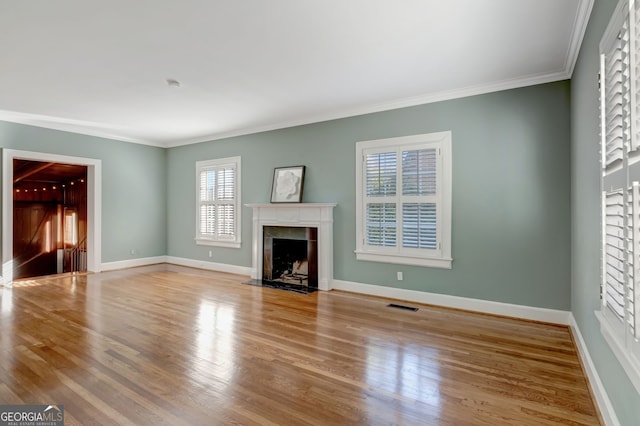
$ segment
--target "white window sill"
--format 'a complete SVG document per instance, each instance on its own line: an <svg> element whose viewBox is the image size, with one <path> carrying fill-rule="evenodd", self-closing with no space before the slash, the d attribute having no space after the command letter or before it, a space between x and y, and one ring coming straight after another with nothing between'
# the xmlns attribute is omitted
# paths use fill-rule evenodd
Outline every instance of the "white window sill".
<svg viewBox="0 0 640 426"><path fill-rule="evenodd" d="M196 238L195 240L197 245L216 246L220 247L233 248L241 248L241 242L232 241L214 240L210 239Z"/></svg>
<svg viewBox="0 0 640 426"><path fill-rule="evenodd" d="M357 260L409 265L447 269L452 269L452 259L438 258L412 257L412 256L393 254L387 254L373 253L360 250L355 250Z"/></svg>
<svg viewBox="0 0 640 426"><path fill-rule="evenodd" d="M640 393L640 360L637 359L629 354L629 350L625 349L624 341L620 341L624 337L618 334L601 311L595 311L595 314L600 323L601 332L614 354L622 366L624 370L638 392Z"/></svg>

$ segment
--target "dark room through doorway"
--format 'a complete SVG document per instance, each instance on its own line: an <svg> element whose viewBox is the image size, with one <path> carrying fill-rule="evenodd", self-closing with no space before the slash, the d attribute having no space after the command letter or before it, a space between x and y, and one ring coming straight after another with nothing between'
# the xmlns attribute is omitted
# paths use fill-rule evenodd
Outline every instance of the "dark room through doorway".
<svg viewBox="0 0 640 426"><path fill-rule="evenodd" d="M87 271L87 166L49 162L13 159L13 278L17 279L70 272Z"/></svg>

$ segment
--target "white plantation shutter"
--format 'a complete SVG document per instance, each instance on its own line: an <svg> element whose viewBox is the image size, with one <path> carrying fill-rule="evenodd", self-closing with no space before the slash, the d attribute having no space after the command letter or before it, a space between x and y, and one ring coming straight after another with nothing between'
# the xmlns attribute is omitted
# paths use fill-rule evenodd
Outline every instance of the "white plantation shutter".
<svg viewBox="0 0 640 426"><path fill-rule="evenodd" d="M431 266L450 267L450 213L451 209L450 164L450 131L435 134L411 136L374 141L358 142L357 148L362 162L356 166L361 180L357 186L358 238L356 253L359 259ZM422 259L434 259L445 258L443 262L430 262Z"/></svg>
<svg viewBox="0 0 640 426"><path fill-rule="evenodd" d="M632 335L638 337L637 293L640 262L640 186L639 182L634 182L625 194L622 190L616 190L604 194L604 280L603 303L620 322L626 323Z"/></svg>
<svg viewBox="0 0 640 426"><path fill-rule="evenodd" d="M378 153L371 153L366 155L366 193L368 198L395 196L396 194L397 165L396 152L380 152Z"/></svg>
<svg viewBox="0 0 640 426"><path fill-rule="evenodd" d="M396 247L396 213L397 209L396 202L397 184L397 152L372 152L365 155L365 178L366 204L366 243L371 246L390 247Z"/></svg>
<svg viewBox="0 0 640 426"><path fill-rule="evenodd" d="M438 155L436 147L431 149L407 150L402 150L402 193L406 196L416 196L435 195L437 190L436 186L437 180L437 163Z"/></svg>
<svg viewBox="0 0 640 426"><path fill-rule="evenodd" d="M438 240L437 225L438 221L437 206L437 173L438 151L434 148L402 151L402 193L403 197L402 212L402 225L403 247L411 248L436 250L438 246Z"/></svg>
<svg viewBox="0 0 640 426"><path fill-rule="evenodd" d="M622 189L606 193L605 198L605 281L605 287L603 296L605 304L620 321L624 321L624 310L625 260L626 256L625 249L624 222L624 197Z"/></svg>
<svg viewBox="0 0 640 426"><path fill-rule="evenodd" d="M364 158L365 168L366 212L366 226L365 235L367 245L385 247L395 247L397 243L397 236L402 234L402 247L407 248L436 250L438 246L437 219L437 176L438 148L428 148L426 149L398 149L391 151L367 153ZM398 217L399 210L402 216Z"/></svg>
<svg viewBox="0 0 640 426"><path fill-rule="evenodd" d="M239 242L239 156L235 158L197 162L198 190L197 240L201 243L213 242Z"/></svg>
<svg viewBox="0 0 640 426"><path fill-rule="evenodd" d="M233 239L235 227L235 165L225 165L220 167L204 168L200 173L200 236L209 236L213 238L226 239L224 238Z"/></svg>
<svg viewBox="0 0 640 426"><path fill-rule="evenodd" d="M628 44L627 54L629 66L625 76L629 83L624 85L629 91L628 100L630 107L631 116L629 121L633 127L633 132L629 141L629 151L636 152L640 146L640 105L638 77L640 62L640 1L634 1L634 9L630 19L624 21L621 39Z"/></svg>
<svg viewBox="0 0 640 426"><path fill-rule="evenodd" d="M624 146L629 127L629 112L628 105L629 93L628 32L625 28L621 29L611 47L604 55L604 65L601 74L602 83L603 112L603 164L605 169L609 169L614 165L622 163Z"/></svg>
<svg viewBox="0 0 640 426"><path fill-rule="evenodd" d="M403 226L402 231L403 239L403 247L435 250L437 247L437 224L436 203L403 203L402 207L403 211Z"/></svg>
<svg viewBox="0 0 640 426"><path fill-rule="evenodd" d="M210 172L205 170L200 172L200 178L199 195L200 203L199 207L200 213L200 228L199 235L214 234L213 224L215 223L215 205L213 202L214 198L215 180L215 175L213 171Z"/></svg>
<svg viewBox="0 0 640 426"><path fill-rule="evenodd" d="M637 338L640 337L640 331L638 325L640 318L637 309L640 298L640 284L637 282L640 281L640 187L640 183L634 181L628 191L627 206L627 236L626 240L627 256L627 279L625 287L626 293L626 313L628 325L633 336Z"/></svg>
<svg viewBox="0 0 640 426"><path fill-rule="evenodd" d="M219 237L226 237L233 238L235 229L235 193L236 189L235 178L236 172L234 166L228 166L217 170L217 193L216 195L218 209L216 220L217 222L216 231Z"/></svg>
<svg viewBox="0 0 640 426"><path fill-rule="evenodd" d="M366 210L366 241L368 245L386 247L396 247L396 203L367 203Z"/></svg>

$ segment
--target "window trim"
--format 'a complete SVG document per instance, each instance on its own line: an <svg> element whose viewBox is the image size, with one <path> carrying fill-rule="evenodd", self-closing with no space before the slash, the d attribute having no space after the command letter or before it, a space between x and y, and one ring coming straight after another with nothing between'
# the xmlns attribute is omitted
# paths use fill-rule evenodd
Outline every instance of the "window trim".
<svg viewBox="0 0 640 426"><path fill-rule="evenodd" d="M451 147L452 131L441 132L356 142L356 248L354 252L358 260L448 269L452 269L451 244L452 198L452 152ZM436 206L440 219L437 230L438 240L440 246L438 250L415 249L403 249L399 243L395 248L382 247L373 249L365 244L365 216L364 169L363 165L365 152L372 150L380 151L385 148L393 150L407 148L424 147L427 146L440 148L440 170L437 175L440 181L440 193L437 197ZM398 235L398 241L402 236Z"/></svg>
<svg viewBox="0 0 640 426"><path fill-rule="evenodd" d="M195 190L196 188L195 201L196 208L195 211L195 239L196 245L214 246L230 248L241 248L241 230L242 226L241 213L242 206L241 203L241 156L223 158L199 161L196 161L196 171L195 175L196 179ZM205 169L219 167L233 165L236 174L235 189L235 220L234 239L218 239L214 237L208 237L200 234L200 174Z"/></svg>
<svg viewBox="0 0 640 426"><path fill-rule="evenodd" d="M621 365L637 391L640 392L640 363L628 348L625 337L621 332L619 327L612 318L607 315L605 309L601 304L601 310L595 311L595 315L600 324L600 331L608 345Z"/></svg>

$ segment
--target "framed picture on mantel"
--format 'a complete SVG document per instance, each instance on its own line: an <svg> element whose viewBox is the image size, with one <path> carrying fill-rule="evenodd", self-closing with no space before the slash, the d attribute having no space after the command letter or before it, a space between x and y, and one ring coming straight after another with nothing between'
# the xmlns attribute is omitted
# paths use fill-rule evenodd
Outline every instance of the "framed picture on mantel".
<svg viewBox="0 0 640 426"><path fill-rule="evenodd" d="M302 203L305 171L305 166L292 166L290 167L280 167L274 169L271 198L271 203Z"/></svg>

